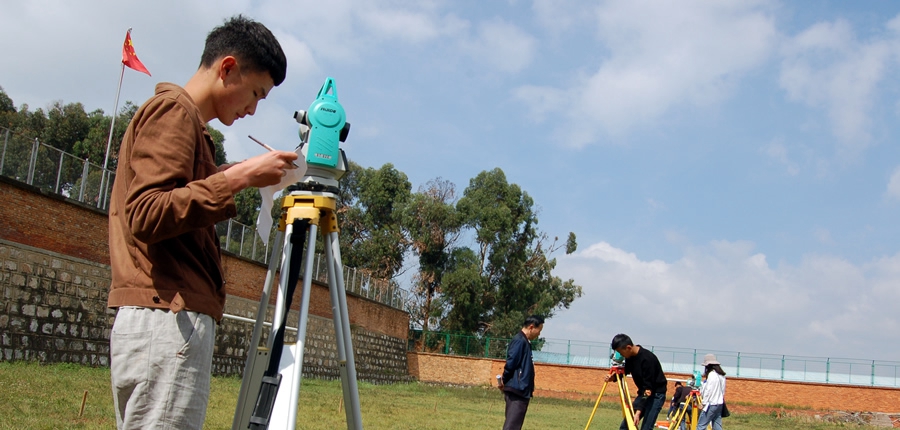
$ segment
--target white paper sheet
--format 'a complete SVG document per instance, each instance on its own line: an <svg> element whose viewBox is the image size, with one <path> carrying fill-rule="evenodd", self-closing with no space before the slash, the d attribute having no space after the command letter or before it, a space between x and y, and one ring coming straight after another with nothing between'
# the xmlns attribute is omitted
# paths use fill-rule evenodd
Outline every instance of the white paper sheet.
<svg viewBox="0 0 900 430"><path fill-rule="evenodd" d="M267 242L273 225L273 220L271 215L275 194L283 190L288 186L298 182L303 178L307 170L307 166L304 158L300 156L298 147L298 158L295 162L299 167L286 170L286 174L278 184L271 186L260 188L261 200L262 200L260 210L256 224L258 234L263 242Z"/></svg>

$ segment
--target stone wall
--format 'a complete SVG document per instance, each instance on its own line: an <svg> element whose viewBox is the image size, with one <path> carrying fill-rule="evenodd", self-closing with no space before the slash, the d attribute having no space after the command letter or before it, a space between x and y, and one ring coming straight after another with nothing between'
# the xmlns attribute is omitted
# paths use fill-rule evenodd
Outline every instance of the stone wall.
<svg viewBox="0 0 900 430"><path fill-rule="evenodd" d="M727 376L727 396L729 402L759 405L781 405L813 409L896 413L900 412L900 389L890 388L764 380ZM501 374L505 361L492 359L464 357L418 352L408 352L409 375L417 380L431 382L468 385L496 385L495 375ZM575 398L596 400L603 385L602 380L609 373L609 368L604 368L536 363L535 368L536 396ZM604 393L604 401L617 401L618 392L615 386L611 384ZM690 375L666 374L669 379L688 379ZM637 393L636 388L629 377L629 393ZM674 382L671 382L668 393L674 393Z"/></svg>
<svg viewBox="0 0 900 430"><path fill-rule="evenodd" d="M44 362L72 362L98 366L108 366L108 338L115 312L105 308L110 279L106 213L90 206L48 193L4 177L0 177L0 323L0 360L36 360ZM406 345L408 313L347 292L347 302L358 375L360 380L379 383L407 380ZM313 281L304 362L305 377L338 378L330 298L327 286ZM266 275L266 266L226 253L223 257L227 290L226 313L255 320L259 297ZM225 318L218 327L214 363L214 373L233 375L242 373L253 324ZM298 289L288 324L296 327L300 293Z"/></svg>
<svg viewBox="0 0 900 430"><path fill-rule="evenodd" d="M105 299L109 283L109 266L73 257L68 257L0 239L0 332L0 344L3 360L37 360L43 362L70 362L96 366L108 366L109 341L112 313L106 306Z"/></svg>

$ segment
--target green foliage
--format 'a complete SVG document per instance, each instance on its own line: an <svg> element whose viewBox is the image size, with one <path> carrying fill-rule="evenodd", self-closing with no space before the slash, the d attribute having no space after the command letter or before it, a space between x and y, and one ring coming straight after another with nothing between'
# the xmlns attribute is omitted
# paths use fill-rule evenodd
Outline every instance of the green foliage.
<svg viewBox="0 0 900 430"><path fill-rule="evenodd" d="M431 320L438 321L443 317L443 309L434 306L436 295L440 294L444 272L448 270L451 260L452 247L459 238L462 226L462 219L455 207L455 187L451 182L438 178L429 182L416 193L412 194L409 201L402 210L402 224L408 235L412 251L418 256L419 269L413 278L414 301L409 307L411 318L419 324L427 331Z"/></svg>
<svg viewBox="0 0 900 430"><path fill-rule="evenodd" d="M576 236L575 236L574 232L570 232L566 243L566 253L567 255L571 254L575 252L577 248Z"/></svg>
<svg viewBox="0 0 900 430"><path fill-rule="evenodd" d="M7 94L0 85L0 115L8 113L15 113L16 111L15 106L13 101ZM0 125L4 125L1 121Z"/></svg>
<svg viewBox="0 0 900 430"><path fill-rule="evenodd" d="M342 185L339 210L340 219L342 256L346 265L369 271L373 277L387 279L394 277L402 267L404 253L408 247L401 225L402 209L410 197L411 186L405 174L399 171L390 163L384 165L379 169L368 168L364 169L352 162Z"/></svg>
<svg viewBox="0 0 900 430"><path fill-rule="evenodd" d="M211 126L212 125L207 124L207 129L215 145L215 161L216 165L220 166L226 164L227 156L224 147L225 136L219 131Z"/></svg>
<svg viewBox="0 0 900 430"><path fill-rule="evenodd" d="M234 220L248 226L254 226L259 213L260 207L262 201L261 196L257 188L246 188L234 195L235 204L237 211L237 215Z"/></svg>
<svg viewBox="0 0 900 430"><path fill-rule="evenodd" d="M569 307L572 301L581 296L582 290L572 279L565 281L551 274L557 262L547 256L558 249L555 239L551 242L545 233L540 233L536 227L538 220L531 197L517 185L508 183L502 170L498 168L490 171L483 171L472 180L456 206L468 226L475 230L477 249L465 259L465 264L455 266L455 270L461 270L465 273L450 277L454 282L445 282L447 300L451 306L444 329L469 334L482 333L497 337L508 337L518 331L525 318L531 314L540 314L550 318L556 310ZM479 282L467 278L477 266ZM574 234L570 234L568 246L574 251Z"/></svg>

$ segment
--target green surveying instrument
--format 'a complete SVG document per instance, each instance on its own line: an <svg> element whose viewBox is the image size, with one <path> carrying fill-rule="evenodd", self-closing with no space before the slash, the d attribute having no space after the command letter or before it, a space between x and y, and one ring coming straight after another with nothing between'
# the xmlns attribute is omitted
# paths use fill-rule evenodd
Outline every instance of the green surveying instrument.
<svg viewBox="0 0 900 430"><path fill-rule="evenodd" d="M276 234L244 373L232 429L280 429L291 430L295 428L302 369L317 232L321 231L327 268L327 279L330 292L338 360L348 429L361 430L362 424L356 373L338 236L338 221L335 211L339 180L346 170L348 163L339 143L346 139L349 129L344 110L337 100L337 92L333 79L328 77L308 111L297 111L293 117L300 124L301 154L305 158L307 169L302 180L286 189L278 230ZM301 300L296 340L293 344L285 342L286 322L295 290L303 268ZM266 321L270 293L279 260L281 269L275 310L271 324ZM264 325L272 326L265 346L260 346L261 333Z"/></svg>
<svg viewBox="0 0 900 430"><path fill-rule="evenodd" d="M610 368L609 373L602 387L588 421L584 429L588 430L605 391L609 383L613 378L618 388L620 405L621 405L623 418L627 424L628 430L637 430L634 420L634 412L625 375L624 359L617 351L613 357L613 364Z"/></svg>

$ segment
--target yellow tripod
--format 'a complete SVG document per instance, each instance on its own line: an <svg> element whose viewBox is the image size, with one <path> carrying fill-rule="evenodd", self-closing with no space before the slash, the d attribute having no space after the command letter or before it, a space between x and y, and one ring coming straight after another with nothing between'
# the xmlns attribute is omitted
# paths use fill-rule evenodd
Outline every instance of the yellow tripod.
<svg viewBox="0 0 900 430"><path fill-rule="evenodd" d="M614 365L610 368L609 375L615 380L619 390L619 398L622 409L623 418L627 424L629 430L637 430L634 420L634 412L629 393L623 365ZM610 380L606 380L603 385L586 426L584 430L588 430L607 386Z"/></svg>
<svg viewBox="0 0 900 430"><path fill-rule="evenodd" d="M671 430L678 430L682 422L685 422L687 430L697 430L697 424L700 411L702 405L702 401L699 390L695 388L689 394L676 412L674 419L670 421L669 428ZM691 411L690 416L687 416L687 411L690 406Z"/></svg>

